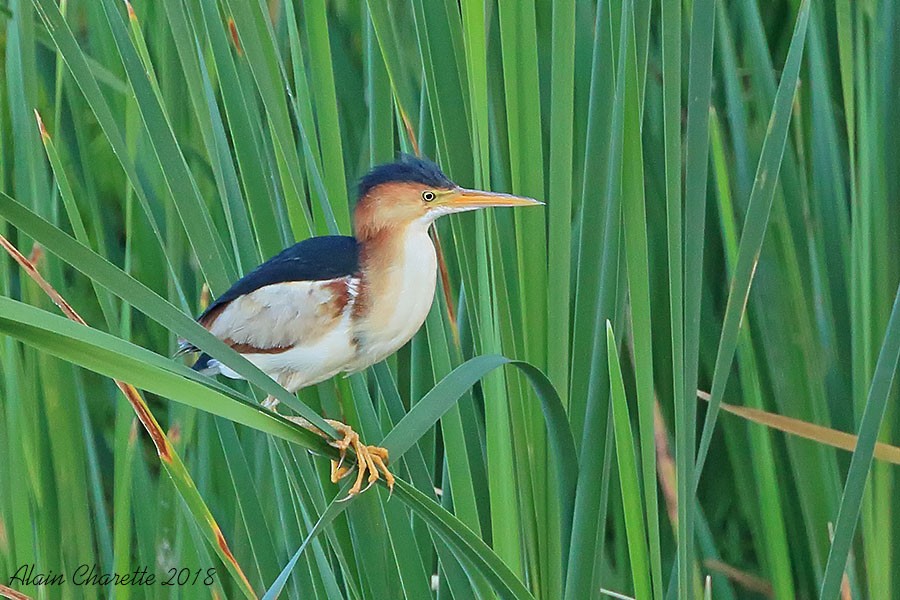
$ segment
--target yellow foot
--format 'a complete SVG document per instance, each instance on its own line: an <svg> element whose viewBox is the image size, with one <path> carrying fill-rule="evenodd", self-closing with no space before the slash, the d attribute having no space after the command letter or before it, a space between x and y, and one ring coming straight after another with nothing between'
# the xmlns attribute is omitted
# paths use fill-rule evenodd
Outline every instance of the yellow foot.
<svg viewBox="0 0 900 600"><path fill-rule="evenodd" d="M365 445L361 443L359 436L350 426L337 421L325 419L343 437L339 440L329 440L325 434L301 417L285 417L290 420L325 437L331 446L338 449L340 453L340 459L331 461L331 482L336 483L352 471L353 467L344 465L348 448L352 448L356 456L356 464L358 471L356 480L348 493L348 498L356 495L367 489L383 476L390 492L392 492L395 479L386 466L389 461L388 450L382 447ZM364 490L362 486L368 472L368 484Z"/></svg>

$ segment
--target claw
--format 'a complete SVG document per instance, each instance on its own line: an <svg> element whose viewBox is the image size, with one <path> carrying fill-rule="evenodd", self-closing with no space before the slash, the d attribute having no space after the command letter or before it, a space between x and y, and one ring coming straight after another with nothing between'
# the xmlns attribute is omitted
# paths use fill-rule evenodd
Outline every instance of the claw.
<svg viewBox="0 0 900 600"><path fill-rule="evenodd" d="M389 500L392 495L395 480L393 474L388 470L386 462L388 459L388 454L385 448L377 448L377 450L383 450L383 457L381 453L372 453L372 459L379 471L381 471L385 478L385 482L389 490Z"/></svg>
<svg viewBox="0 0 900 600"><path fill-rule="evenodd" d="M326 420L343 437L338 440L328 440L329 445L339 450L339 461L331 460L331 482L336 483L350 473L354 467L343 465L348 449L352 448L356 456L357 477L347 496L344 501L367 490L383 476L390 492L392 494L395 478L388 468L389 454L386 448L375 446L368 446L361 443L359 436L351 427L338 421ZM312 427L307 420L298 417L286 417L290 420L323 435L321 431ZM367 479L368 484L363 490L363 482Z"/></svg>

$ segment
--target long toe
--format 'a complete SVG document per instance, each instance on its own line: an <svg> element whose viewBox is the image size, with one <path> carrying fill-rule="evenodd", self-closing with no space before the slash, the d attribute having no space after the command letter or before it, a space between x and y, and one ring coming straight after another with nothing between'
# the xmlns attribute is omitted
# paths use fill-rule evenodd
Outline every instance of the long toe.
<svg viewBox="0 0 900 600"><path fill-rule="evenodd" d="M342 437L338 440L331 439L320 430L301 417L285 417L290 420L326 438L329 444L340 451L339 461L331 460L331 482L336 483L352 471L353 465L347 466L345 462L347 449L352 449L356 456L357 477L353 485L348 492L348 499L364 491L363 482L367 483L366 490L383 476L391 493L396 479L388 468L389 454L387 449L379 446L367 446L362 443L358 434L347 424L332 420L325 419Z"/></svg>

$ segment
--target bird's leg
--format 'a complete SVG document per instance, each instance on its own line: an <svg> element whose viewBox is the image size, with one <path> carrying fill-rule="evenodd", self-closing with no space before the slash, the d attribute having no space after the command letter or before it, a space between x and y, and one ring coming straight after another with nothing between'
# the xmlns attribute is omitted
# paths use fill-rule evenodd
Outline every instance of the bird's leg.
<svg viewBox="0 0 900 600"><path fill-rule="evenodd" d="M348 493L348 498L363 492L362 486L368 472L368 483L370 487L383 475L388 488L392 491L395 479L387 467L389 458L388 450L382 447L365 445L361 442L358 434L348 425L334 420L325 419L343 437L339 440L333 440L303 417L285 417L289 420L325 438L331 446L339 450L341 459L331 461L331 482L336 483L350 472L353 468L343 465L348 448L352 448L356 456L358 472L356 481Z"/></svg>
<svg viewBox="0 0 900 600"><path fill-rule="evenodd" d="M343 466L343 462L346 454L342 451L340 461L331 460L331 478L332 482L336 482L350 471L350 467ZM306 418L286 416L285 418L295 423L328 439L319 429L314 427ZM273 396L269 395L260 405L278 414L277 407L280 403L278 399Z"/></svg>
<svg viewBox="0 0 900 600"><path fill-rule="evenodd" d="M270 410L277 413L277 407L280 402L276 397L269 395L265 400L261 402L261 406Z"/></svg>
<svg viewBox="0 0 900 600"><path fill-rule="evenodd" d="M336 482L350 471L350 467L343 466L343 462L346 454L342 451L340 461L331 460L331 478L332 482ZM329 439L319 429L314 427L306 418L286 416L285 418L294 422L302 427ZM273 396L269 395L265 400L261 402L261 406L268 409L277 414L278 414L277 407L280 401Z"/></svg>

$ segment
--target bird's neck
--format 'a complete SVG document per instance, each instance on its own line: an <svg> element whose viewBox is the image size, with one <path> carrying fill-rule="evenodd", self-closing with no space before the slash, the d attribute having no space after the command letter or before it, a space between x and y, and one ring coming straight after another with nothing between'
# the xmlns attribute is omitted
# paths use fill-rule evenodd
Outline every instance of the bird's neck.
<svg viewBox="0 0 900 600"><path fill-rule="evenodd" d="M428 231L433 219L424 219L396 226L386 226L378 228L367 228L358 231L356 236L359 245L360 261L363 273L369 273L375 276L397 270L408 260L416 260L416 256L407 256L410 246L427 246L433 248Z"/></svg>
<svg viewBox="0 0 900 600"><path fill-rule="evenodd" d="M385 229L375 235L360 239L360 270L362 278L359 297L355 310L355 316L358 326L367 331L370 339L385 337L385 342L401 341L401 346L420 327L426 316L433 300L437 268L435 248L428 234L429 223L414 223L399 231Z"/></svg>

